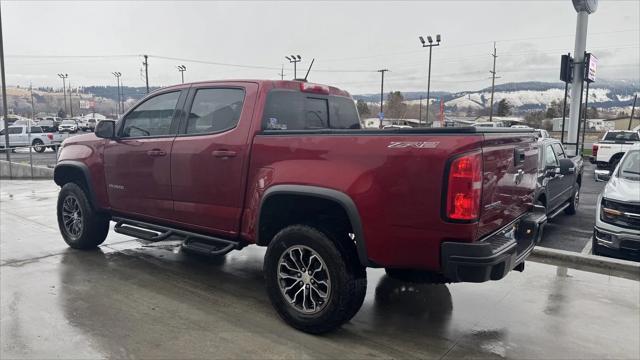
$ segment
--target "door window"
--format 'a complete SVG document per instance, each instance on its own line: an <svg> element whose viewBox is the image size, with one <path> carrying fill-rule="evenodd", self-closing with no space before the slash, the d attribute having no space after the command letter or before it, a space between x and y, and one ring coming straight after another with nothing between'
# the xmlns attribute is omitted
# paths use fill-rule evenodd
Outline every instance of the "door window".
<svg viewBox="0 0 640 360"><path fill-rule="evenodd" d="M173 120L175 109L180 95L179 91L159 95L147 100L130 113L124 118L120 136L125 138L130 137L149 137L171 135L171 124Z"/></svg>
<svg viewBox="0 0 640 360"><path fill-rule="evenodd" d="M556 156L558 159L562 159L566 158L566 156L561 144L557 143L555 143L552 145Z"/></svg>
<svg viewBox="0 0 640 360"><path fill-rule="evenodd" d="M545 167L548 166L558 166L558 162L555 155L551 145L547 145L546 147L545 154Z"/></svg>
<svg viewBox="0 0 640 360"><path fill-rule="evenodd" d="M31 127L30 129L30 133L43 133L43 131L41 127Z"/></svg>
<svg viewBox="0 0 640 360"><path fill-rule="evenodd" d="M214 133L232 129L237 125L241 114L244 97L244 90L240 89L199 89L196 93L187 122L186 133L191 134Z"/></svg>

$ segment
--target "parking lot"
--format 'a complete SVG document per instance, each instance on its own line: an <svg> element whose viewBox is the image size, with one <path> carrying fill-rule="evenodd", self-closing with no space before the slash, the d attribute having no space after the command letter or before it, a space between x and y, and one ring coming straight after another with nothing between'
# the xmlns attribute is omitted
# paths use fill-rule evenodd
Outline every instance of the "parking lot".
<svg viewBox="0 0 640 360"><path fill-rule="evenodd" d="M313 336L295 331L280 320L270 305L264 288L261 268L264 249L253 247L218 258L195 257L180 252L175 242L149 244L112 233L98 251L83 252L69 249L59 235L55 218L55 205L58 188L50 181L2 181L0 197L0 253L2 358L86 358L90 357L169 358L370 358L374 357L395 358L597 358L636 359L640 357L640 287L637 281L527 261L524 273L513 272L501 281L478 284L418 285L399 282L388 278L381 269L369 269L367 296L363 307L353 320L336 332L323 336Z"/></svg>

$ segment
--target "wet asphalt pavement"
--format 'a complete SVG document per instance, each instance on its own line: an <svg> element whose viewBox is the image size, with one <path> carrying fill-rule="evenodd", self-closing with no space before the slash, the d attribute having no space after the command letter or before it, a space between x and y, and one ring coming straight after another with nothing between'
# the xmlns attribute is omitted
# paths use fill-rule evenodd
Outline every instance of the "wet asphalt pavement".
<svg viewBox="0 0 640 360"><path fill-rule="evenodd" d="M392 280L379 269L368 269L369 285L364 305L353 320L334 333L322 336L312 336L293 330L280 320L268 301L261 272L263 248L250 247L222 258L201 258L182 253L173 242L147 244L112 232L98 251L83 252L68 249L59 235L55 219L55 204L58 188L52 182L0 181L0 358L408 358L597 358L640 359L640 287L637 281L527 261L525 273L512 273L501 281L478 284L413 285Z"/></svg>

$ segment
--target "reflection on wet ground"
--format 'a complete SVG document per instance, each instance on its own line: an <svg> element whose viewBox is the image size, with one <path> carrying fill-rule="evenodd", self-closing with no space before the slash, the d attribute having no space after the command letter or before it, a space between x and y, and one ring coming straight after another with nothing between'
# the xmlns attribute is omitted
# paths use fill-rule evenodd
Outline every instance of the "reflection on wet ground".
<svg viewBox="0 0 640 360"><path fill-rule="evenodd" d="M56 190L49 183L33 194L28 187L2 181L0 195L0 344L0 358L90 358L101 357L124 358L386 358L640 358L640 288L637 281L529 262L524 273L512 273L502 281L479 284L412 284L391 279L380 269L368 269L369 288L363 307L353 320L336 332L322 336L312 336L293 330L282 322L272 309L263 286L262 263L264 249L253 247L221 257L208 258L183 253L173 241L151 244L113 234L99 250L84 252L67 249L57 232L54 214ZM38 207L29 206L34 197L43 198Z"/></svg>

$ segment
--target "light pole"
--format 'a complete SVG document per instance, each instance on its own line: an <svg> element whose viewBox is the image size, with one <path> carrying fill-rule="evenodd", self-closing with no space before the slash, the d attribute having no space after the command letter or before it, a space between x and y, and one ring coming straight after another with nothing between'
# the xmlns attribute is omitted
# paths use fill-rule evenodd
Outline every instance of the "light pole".
<svg viewBox="0 0 640 360"><path fill-rule="evenodd" d="M584 64L588 23L588 17L597 10L598 4L598 0L572 0L575 9L577 13L577 21L574 48L574 54L573 79L571 88L568 129L567 140L567 145L575 145L576 152L572 155L578 155L578 140L579 124L581 112L582 92L582 86L584 79Z"/></svg>
<svg viewBox="0 0 640 360"><path fill-rule="evenodd" d="M427 36L428 44L421 35L419 38L423 48L428 46L429 50L428 76L427 91L426 115L425 126L428 122L429 118L430 92L430 87L431 65L431 61L432 51L433 47L440 45L441 39L441 35L437 33L436 38L436 42L434 45L432 36Z"/></svg>
<svg viewBox="0 0 640 360"><path fill-rule="evenodd" d="M289 61L289 62L294 64L294 81L297 77L297 63L301 61L301 56L299 55L291 55L291 57L287 56L284 57Z"/></svg>
<svg viewBox="0 0 640 360"><path fill-rule="evenodd" d="M58 75L63 81L63 98L65 115L66 117L67 112L66 93L66 79L68 78L68 74L64 74L60 73Z"/></svg>
<svg viewBox="0 0 640 360"><path fill-rule="evenodd" d="M117 98L116 117L118 116L121 111L121 103L120 84L120 76L123 75L119 72L112 72L112 74L116 77L117 81Z"/></svg>
<svg viewBox="0 0 640 360"><path fill-rule="evenodd" d="M182 83L184 83L184 73L186 70L186 66L184 65L181 65L177 66L178 71L182 74L181 75Z"/></svg>

